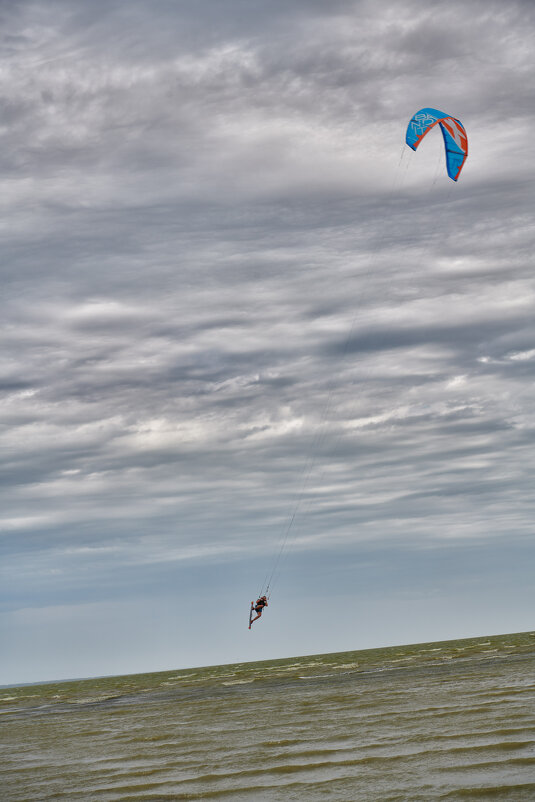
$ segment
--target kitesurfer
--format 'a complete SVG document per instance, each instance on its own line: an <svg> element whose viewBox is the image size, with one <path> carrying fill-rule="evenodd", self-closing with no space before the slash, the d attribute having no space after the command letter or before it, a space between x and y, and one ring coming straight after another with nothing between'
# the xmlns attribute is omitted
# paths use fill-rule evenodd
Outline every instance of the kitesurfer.
<svg viewBox="0 0 535 802"><path fill-rule="evenodd" d="M251 602L252 608L257 614L256 617L251 620L249 626L250 630L252 623L261 617L263 609L268 606L267 596L263 595L257 599L256 604L253 602Z"/></svg>

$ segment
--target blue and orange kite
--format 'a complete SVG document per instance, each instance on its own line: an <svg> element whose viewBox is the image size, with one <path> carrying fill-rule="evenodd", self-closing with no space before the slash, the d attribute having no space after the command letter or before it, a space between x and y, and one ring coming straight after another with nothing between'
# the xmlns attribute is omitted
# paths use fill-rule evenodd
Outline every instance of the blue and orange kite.
<svg viewBox="0 0 535 802"><path fill-rule="evenodd" d="M426 134L438 123L442 131L446 153L446 167L448 175L452 180L457 181L468 154L468 145L466 131L460 120L447 115L443 112L432 108L421 108L411 119L408 125L406 136L406 144L415 151Z"/></svg>

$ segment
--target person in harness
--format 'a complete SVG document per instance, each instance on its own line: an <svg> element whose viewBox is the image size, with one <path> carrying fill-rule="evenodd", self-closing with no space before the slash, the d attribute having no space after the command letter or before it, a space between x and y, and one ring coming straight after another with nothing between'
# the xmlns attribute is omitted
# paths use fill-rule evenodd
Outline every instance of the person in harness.
<svg viewBox="0 0 535 802"><path fill-rule="evenodd" d="M263 609L268 606L267 597L264 595L257 599L256 603L251 602L252 612L253 610L257 613L256 617L251 619L249 625L249 630L253 623L261 617Z"/></svg>

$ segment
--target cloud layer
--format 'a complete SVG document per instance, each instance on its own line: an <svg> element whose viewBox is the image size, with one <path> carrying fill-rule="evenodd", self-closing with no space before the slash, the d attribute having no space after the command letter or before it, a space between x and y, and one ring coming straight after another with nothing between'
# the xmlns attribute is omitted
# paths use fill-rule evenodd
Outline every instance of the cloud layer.
<svg viewBox="0 0 535 802"><path fill-rule="evenodd" d="M2 221L1 493L7 611L139 596L172 584L168 566L214 565L222 578L238 560L250 560L242 592L253 594L288 532L292 553L340 560L392 543L402 554L452 544L462 561L463 548L530 543L533 522L535 314L533 267L533 3L376 3L366 2L197 2L184 9L173 3L43 3L4 3L0 15L5 61L0 74L0 166ZM464 120L471 152L458 185L446 179L440 136L428 138L416 154L403 147L405 124L415 109L430 104ZM323 592L337 585L335 569Z"/></svg>

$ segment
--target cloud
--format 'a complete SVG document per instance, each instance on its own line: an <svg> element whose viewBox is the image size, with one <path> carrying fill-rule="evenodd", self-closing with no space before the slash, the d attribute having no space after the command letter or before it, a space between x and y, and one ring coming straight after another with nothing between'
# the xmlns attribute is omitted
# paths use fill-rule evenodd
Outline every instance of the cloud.
<svg viewBox="0 0 535 802"><path fill-rule="evenodd" d="M0 476L6 567L20 578L5 604L47 604L57 591L63 602L98 601L115 580L122 594L136 586L144 566L152 589L169 566L232 563L240 553L263 567L277 552L290 520L290 546L302 554L341 554L371 544L423 549L443 541L482 542L527 537L532 519L534 318L531 124L534 74L531 56L532 4L398 2L381 6L368 2L202 2L179 7L173 3L81 3L4 3L0 12L6 58L0 74L3 284L0 383L3 464ZM461 118L469 131L470 155L457 186L445 177L442 139L430 137L415 154L403 147L405 121L423 105L437 106Z"/></svg>

